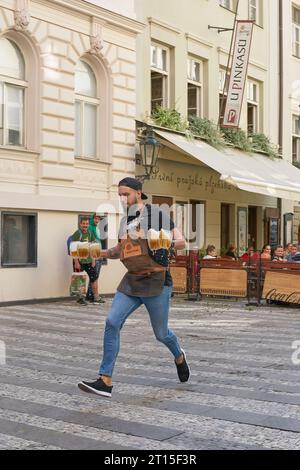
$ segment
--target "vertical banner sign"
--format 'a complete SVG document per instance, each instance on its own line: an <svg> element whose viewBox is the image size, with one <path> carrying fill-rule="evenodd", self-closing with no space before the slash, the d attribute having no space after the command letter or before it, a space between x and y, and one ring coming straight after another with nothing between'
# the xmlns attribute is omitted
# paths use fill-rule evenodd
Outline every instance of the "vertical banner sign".
<svg viewBox="0 0 300 470"><path fill-rule="evenodd" d="M233 128L237 128L239 125L242 106L245 86L247 77L247 73L253 30L253 21L237 21L236 28L236 32L231 72L224 115L222 127Z"/></svg>

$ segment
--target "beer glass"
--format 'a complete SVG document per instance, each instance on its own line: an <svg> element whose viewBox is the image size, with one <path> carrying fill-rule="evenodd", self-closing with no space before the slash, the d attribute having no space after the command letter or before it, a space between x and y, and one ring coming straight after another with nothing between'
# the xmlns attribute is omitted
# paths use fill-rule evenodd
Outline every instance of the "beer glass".
<svg viewBox="0 0 300 470"><path fill-rule="evenodd" d="M94 259L99 259L101 256L101 247L100 243L91 243L90 246L90 257Z"/></svg>
<svg viewBox="0 0 300 470"><path fill-rule="evenodd" d="M70 247L70 256L74 258L78 258L78 252L77 248L78 242L71 242Z"/></svg>
<svg viewBox="0 0 300 470"><path fill-rule="evenodd" d="M77 248L78 256L81 259L87 259L89 256L89 243L87 242L78 242Z"/></svg>
<svg viewBox="0 0 300 470"><path fill-rule="evenodd" d="M172 242L172 236L171 232L163 229L161 229L160 234L160 247L164 249L169 250L171 246Z"/></svg>

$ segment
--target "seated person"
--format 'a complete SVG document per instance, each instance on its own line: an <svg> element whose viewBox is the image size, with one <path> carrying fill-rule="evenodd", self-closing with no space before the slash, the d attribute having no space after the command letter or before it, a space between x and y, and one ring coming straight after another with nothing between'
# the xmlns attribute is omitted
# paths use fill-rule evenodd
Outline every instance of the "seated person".
<svg viewBox="0 0 300 470"><path fill-rule="evenodd" d="M292 243L289 243L285 246L284 251L284 252L283 256L286 260L288 257L291 253Z"/></svg>
<svg viewBox="0 0 300 470"><path fill-rule="evenodd" d="M295 255L296 255L298 250L297 246L293 244L292 246L291 244L290 250L286 257L285 257L288 262L293 262L294 260Z"/></svg>
<svg viewBox="0 0 300 470"><path fill-rule="evenodd" d="M236 251L236 248L234 244L230 244L228 247L228 249L226 253L225 252L225 256L227 256L233 258L235 260L237 260L238 259Z"/></svg>
<svg viewBox="0 0 300 470"><path fill-rule="evenodd" d="M271 260L271 246L267 244L263 246L261 254L261 259L263 259L269 261Z"/></svg>
<svg viewBox="0 0 300 470"><path fill-rule="evenodd" d="M274 257L273 255L272 261L277 262L287 262L287 261L284 257L284 249L282 245L277 245L274 252Z"/></svg>
<svg viewBox="0 0 300 470"><path fill-rule="evenodd" d="M298 245L296 254L293 256L292 261L293 262L300 263L300 245Z"/></svg>
<svg viewBox="0 0 300 470"><path fill-rule="evenodd" d="M252 258L254 255L254 248L253 246L249 246L247 250L240 258L240 259L247 260L248 260L250 256Z"/></svg>
<svg viewBox="0 0 300 470"><path fill-rule="evenodd" d="M203 257L203 260L214 259L218 258L217 257L217 254L216 249L214 245L208 245L206 249L206 256Z"/></svg>

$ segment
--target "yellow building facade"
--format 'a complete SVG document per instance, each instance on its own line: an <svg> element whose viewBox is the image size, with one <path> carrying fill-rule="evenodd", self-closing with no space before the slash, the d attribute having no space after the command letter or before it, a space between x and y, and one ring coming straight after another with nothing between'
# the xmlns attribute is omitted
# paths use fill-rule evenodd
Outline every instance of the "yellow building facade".
<svg viewBox="0 0 300 470"><path fill-rule="evenodd" d="M273 0L241 1L220 0L175 2L170 1L160 2L155 0L151 2L136 0L137 19L147 26L138 38L137 73L137 120L150 124L149 116L157 104L164 107L175 108L186 119L190 113L218 123L221 97L227 65L236 11L238 20L254 20L254 26L246 86L244 97L240 125L246 132L263 133L276 145L281 144L283 158L292 163L292 114L296 112L298 104L291 99L292 84L298 76L299 59L293 56L292 39L292 12L298 2L282 2L282 20L284 24L284 71L282 96L283 110L280 109L280 89L279 22L280 18L279 3ZM162 147L158 163L159 172L145 182L145 189L154 201L174 205L173 212L178 218L177 222L181 227L195 224L183 216L180 207L184 204L201 204L199 248L212 244L222 253L230 242L238 247L242 230L245 246L253 245L260 250L265 242L275 244L284 240L284 214L292 212L298 203L293 199L281 199L275 191L269 191L269 196L253 189L249 192L230 185L222 184L219 171L193 155L174 145L174 138L165 132L162 139L159 128L155 128ZM229 153L230 149L220 149L220 160L223 153ZM283 127L281 143L279 124L281 119ZM219 34L215 27L229 29ZM266 161L267 157L261 155L261 162ZM144 170L138 167L137 175ZM295 168L297 179L299 169ZM290 231L290 221L286 231ZM292 197L299 197L297 192ZM288 177L285 182L289 186Z"/></svg>

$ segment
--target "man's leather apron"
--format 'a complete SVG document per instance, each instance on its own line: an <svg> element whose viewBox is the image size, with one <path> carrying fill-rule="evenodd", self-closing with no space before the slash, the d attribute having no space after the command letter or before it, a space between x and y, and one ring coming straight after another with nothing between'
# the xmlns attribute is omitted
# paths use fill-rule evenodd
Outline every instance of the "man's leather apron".
<svg viewBox="0 0 300 470"><path fill-rule="evenodd" d="M141 237L145 236L143 232L136 231L134 239L127 234L126 237L121 240L121 254L120 259L128 271L122 280L117 290L129 296L144 297L151 297L161 295L165 281L165 276L167 268L155 262L149 255L147 239L143 238L136 238L140 232Z"/></svg>

